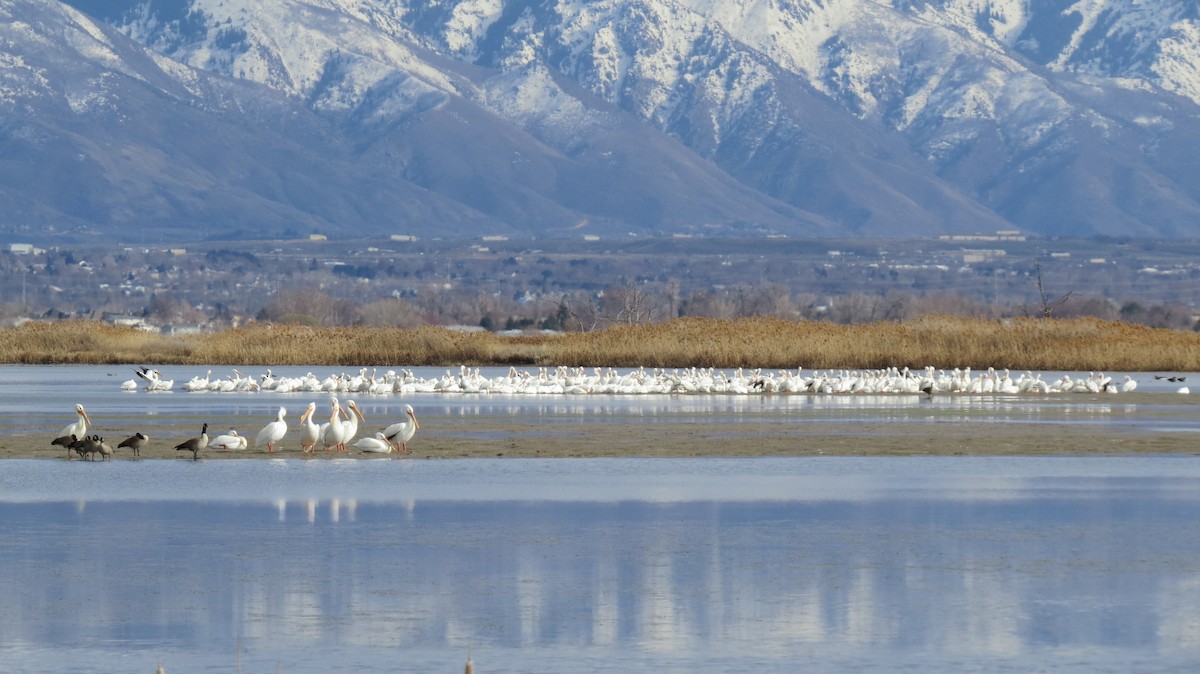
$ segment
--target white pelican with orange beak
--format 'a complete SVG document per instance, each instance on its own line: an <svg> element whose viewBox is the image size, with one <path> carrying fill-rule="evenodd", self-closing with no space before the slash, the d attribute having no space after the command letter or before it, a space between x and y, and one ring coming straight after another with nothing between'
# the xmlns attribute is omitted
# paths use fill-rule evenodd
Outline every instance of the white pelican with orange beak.
<svg viewBox="0 0 1200 674"><path fill-rule="evenodd" d="M269 423L261 429L257 435L255 442L256 448L264 444L267 445L268 452L274 452L276 444L286 435L287 427L284 417L286 415L286 411L284 407L280 407L275 420Z"/></svg>
<svg viewBox="0 0 1200 674"><path fill-rule="evenodd" d="M311 451L315 452L315 447L319 437L320 431L320 427L313 418L316 408L316 402L310 402L300 418L300 435L302 452L307 453Z"/></svg>
<svg viewBox="0 0 1200 674"><path fill-rule="evenodd" d="M390 425L384 429L383 434L390 444L400 450L404 453L408 453L407 442L411 440L419 426L415 413L411 405L404 405L405 414L410 418Z"/></svg>
<svg viewBox="0 0 1200 674"><path fill-rule="evenodd" d="M85 437L88 427L92 423L82 404L76 404L75 409L78 419L73 423L68 425L59 433L59 437L66 437L74 435L76 439Z"/></svg>
<svg viewBox="0 0 1200 674"><path fill-rule="evenodd" d="M382 432L376 434L374 438L363 438L354 443L354 446L362 452L369 453L390 453L394 450L392 446L388 441Z"/></svg>

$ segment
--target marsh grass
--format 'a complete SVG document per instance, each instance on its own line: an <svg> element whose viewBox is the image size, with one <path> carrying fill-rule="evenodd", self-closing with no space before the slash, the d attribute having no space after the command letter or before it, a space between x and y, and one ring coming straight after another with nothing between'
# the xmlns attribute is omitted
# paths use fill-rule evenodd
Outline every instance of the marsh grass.
<svg viewBox="0 0 1200 674"><path fill-rule="evenodd" d="M430 326L408 329L365 327L326 328L264 323L211 334L171 336L87 322L33 323L0 331L0 362L15 364L97 364L120 363L387 366L450 365L567 365L633 367L877 368L890 366L985 367L1040 370L1200 371L1200 334L1089 319L1050 320L1018 319L1004 321L928 316L906 322L847 325L762 318L731 320L684 318L661 324L620 326L595 332L548 335L501 336L489 333L466 333Z"/></svg>

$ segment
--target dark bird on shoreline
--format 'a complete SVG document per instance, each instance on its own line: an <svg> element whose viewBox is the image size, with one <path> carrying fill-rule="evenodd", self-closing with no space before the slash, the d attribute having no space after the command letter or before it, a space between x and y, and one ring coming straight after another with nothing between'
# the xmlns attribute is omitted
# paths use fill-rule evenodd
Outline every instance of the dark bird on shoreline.
<svg viewBox="0 0 1200 674"><path fill-rule="evenodd" d="M207 433L207 423L204 422L200 436L191 438L177 445L175 449L179 451L193 451L193 461L198 461L198 452L207 447L209 440Z"/></svg>
<svg viewBox="0 0 1200 674"><path fill-rule="evenodd" d="M78 439L74 434L56 437L51 443L52 446L62 446L66 448L67 452L67 459L70 459L72 454L74 451L74 446Z"/></svg>
<svg viewBox="0 0 1200 674"><path fill-rule="evenodd" d="M147 444L149 437L141 432L138 432L118 444L118 448L124 448L128 447L132 452L134 456L140 457L140 449Z"/></svg>
<svg viewBox="0 0 1200 674"><path fill-rule="evenodd" d="M99 435L94 435L89 437L84 437L76 440L70 445L69 449L79 455L81 459L86 458L91 460L93 454L100 451L101 440Z"/></svg>

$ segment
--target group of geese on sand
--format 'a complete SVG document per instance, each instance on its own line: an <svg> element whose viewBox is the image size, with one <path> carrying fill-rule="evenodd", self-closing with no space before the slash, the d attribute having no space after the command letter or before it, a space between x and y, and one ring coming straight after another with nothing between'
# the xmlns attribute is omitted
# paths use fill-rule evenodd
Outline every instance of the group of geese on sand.
<svg viewBox="0 0 1200 674"><path fill-rule="evenodd" d="M325 451L348 451L347 445L353 441L358 432L358 422L365 419L355 402L349 400L344 407L336 398L330 398L331 413L329 422L317 424L314 418L317 408L316 402L310 402L300 418L300 438L302 451L306 454L315 454L317 446L321 445ZM86 435L92 420L81 404L76 404L76 421L64 428L52 441L52 445L66 447L68 460L73 454L90 459L99 454L102 460L110 460L115 451L98 434ZM413 406L405 404L404 409L406 418L388 426L371 437L360 438L351 445L363 453L382 454L397 452L408 454L408 443L420 427ZM192 451L193 460L198 460L201 451L207 449L240 450L249 448L248 438L231 429L227 433L211 438L208 434L208 424L204 422L200 435L187 439L174 447L179 451ZM258 433L254 441L254 448L265 447L272 454L287 434L286 408L280 407L274 420L266 424ZM117 448L129 448L134 456L140 456L140 451L149 441L149 435L138 432L118 444Z"/></svg>
<svg viewBox="0 0 1200 674"><path fill-rule="evenodd" d="M592 394L823 394L958 393L975 394L1066 393L1114 393L1134 391L1138 383L1128 374L1120 383L1102 372L1091 372L1086 376L1065 374L1046 380L1031 371L1015 374L1005 370L974 371L969 367L946 370L929 366L919 370L894 367L870 370L844 370L805 372L803 368L776 370L738 368L730 373L712 368L637 368L623 373L613 368L543 367L536 372L510 367L506 375L487 377L477 368L459 367L457 372L448 369L441 377L419 377L410 370L380 372L363 368L356 374L337 373L321 378L310 372L296 377L276 376L270 369L256 378L235 369L230 376L213 378L211 370L180 385L184 392L254 392L350 394L373 395L436 393L583 395ZM159 371L143 367L136 373L144 382L144 391L173 391L174 380L165 380ZM123 390L139 391L137 380L123 382Z"/></svg>

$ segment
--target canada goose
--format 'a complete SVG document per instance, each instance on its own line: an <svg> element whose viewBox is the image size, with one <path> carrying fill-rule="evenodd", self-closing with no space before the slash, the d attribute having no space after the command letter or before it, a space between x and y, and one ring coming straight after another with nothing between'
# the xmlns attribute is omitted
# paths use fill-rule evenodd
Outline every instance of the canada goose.
<svg viewBox="0 0 1200 674"><path fill-rule="evenodd" d="M70 459L74 449L74 445L78 439L74 434L56 437L51 443L52 446L64 446L67 450L67 458Z"/></svg>
<svg viewBox="0 0 1200 674"><path fill-rule="evenodd" d="M176 446L175 449L181 451L193 451L193 461L198 461L199 452L207 446L209 441L207 433L207 423L204 422L200 436L191 438Z"/></svg>
<svg viewBox="0 0 1200 674"><path fill-rule="evenodd" d="M91 460L92 456L95 452L99 451L100 439L98 435L81 438L72 443L69 449L73 450L82 458L87 458Z"/></svg>
<svg viewBox="0 0 1200 674"><path fill-rule="evenodd" d="M147 444L149 437L141 432L138 432L118 444L118 448L130 448L134 456L140 456L140 449Z"/></svg>

